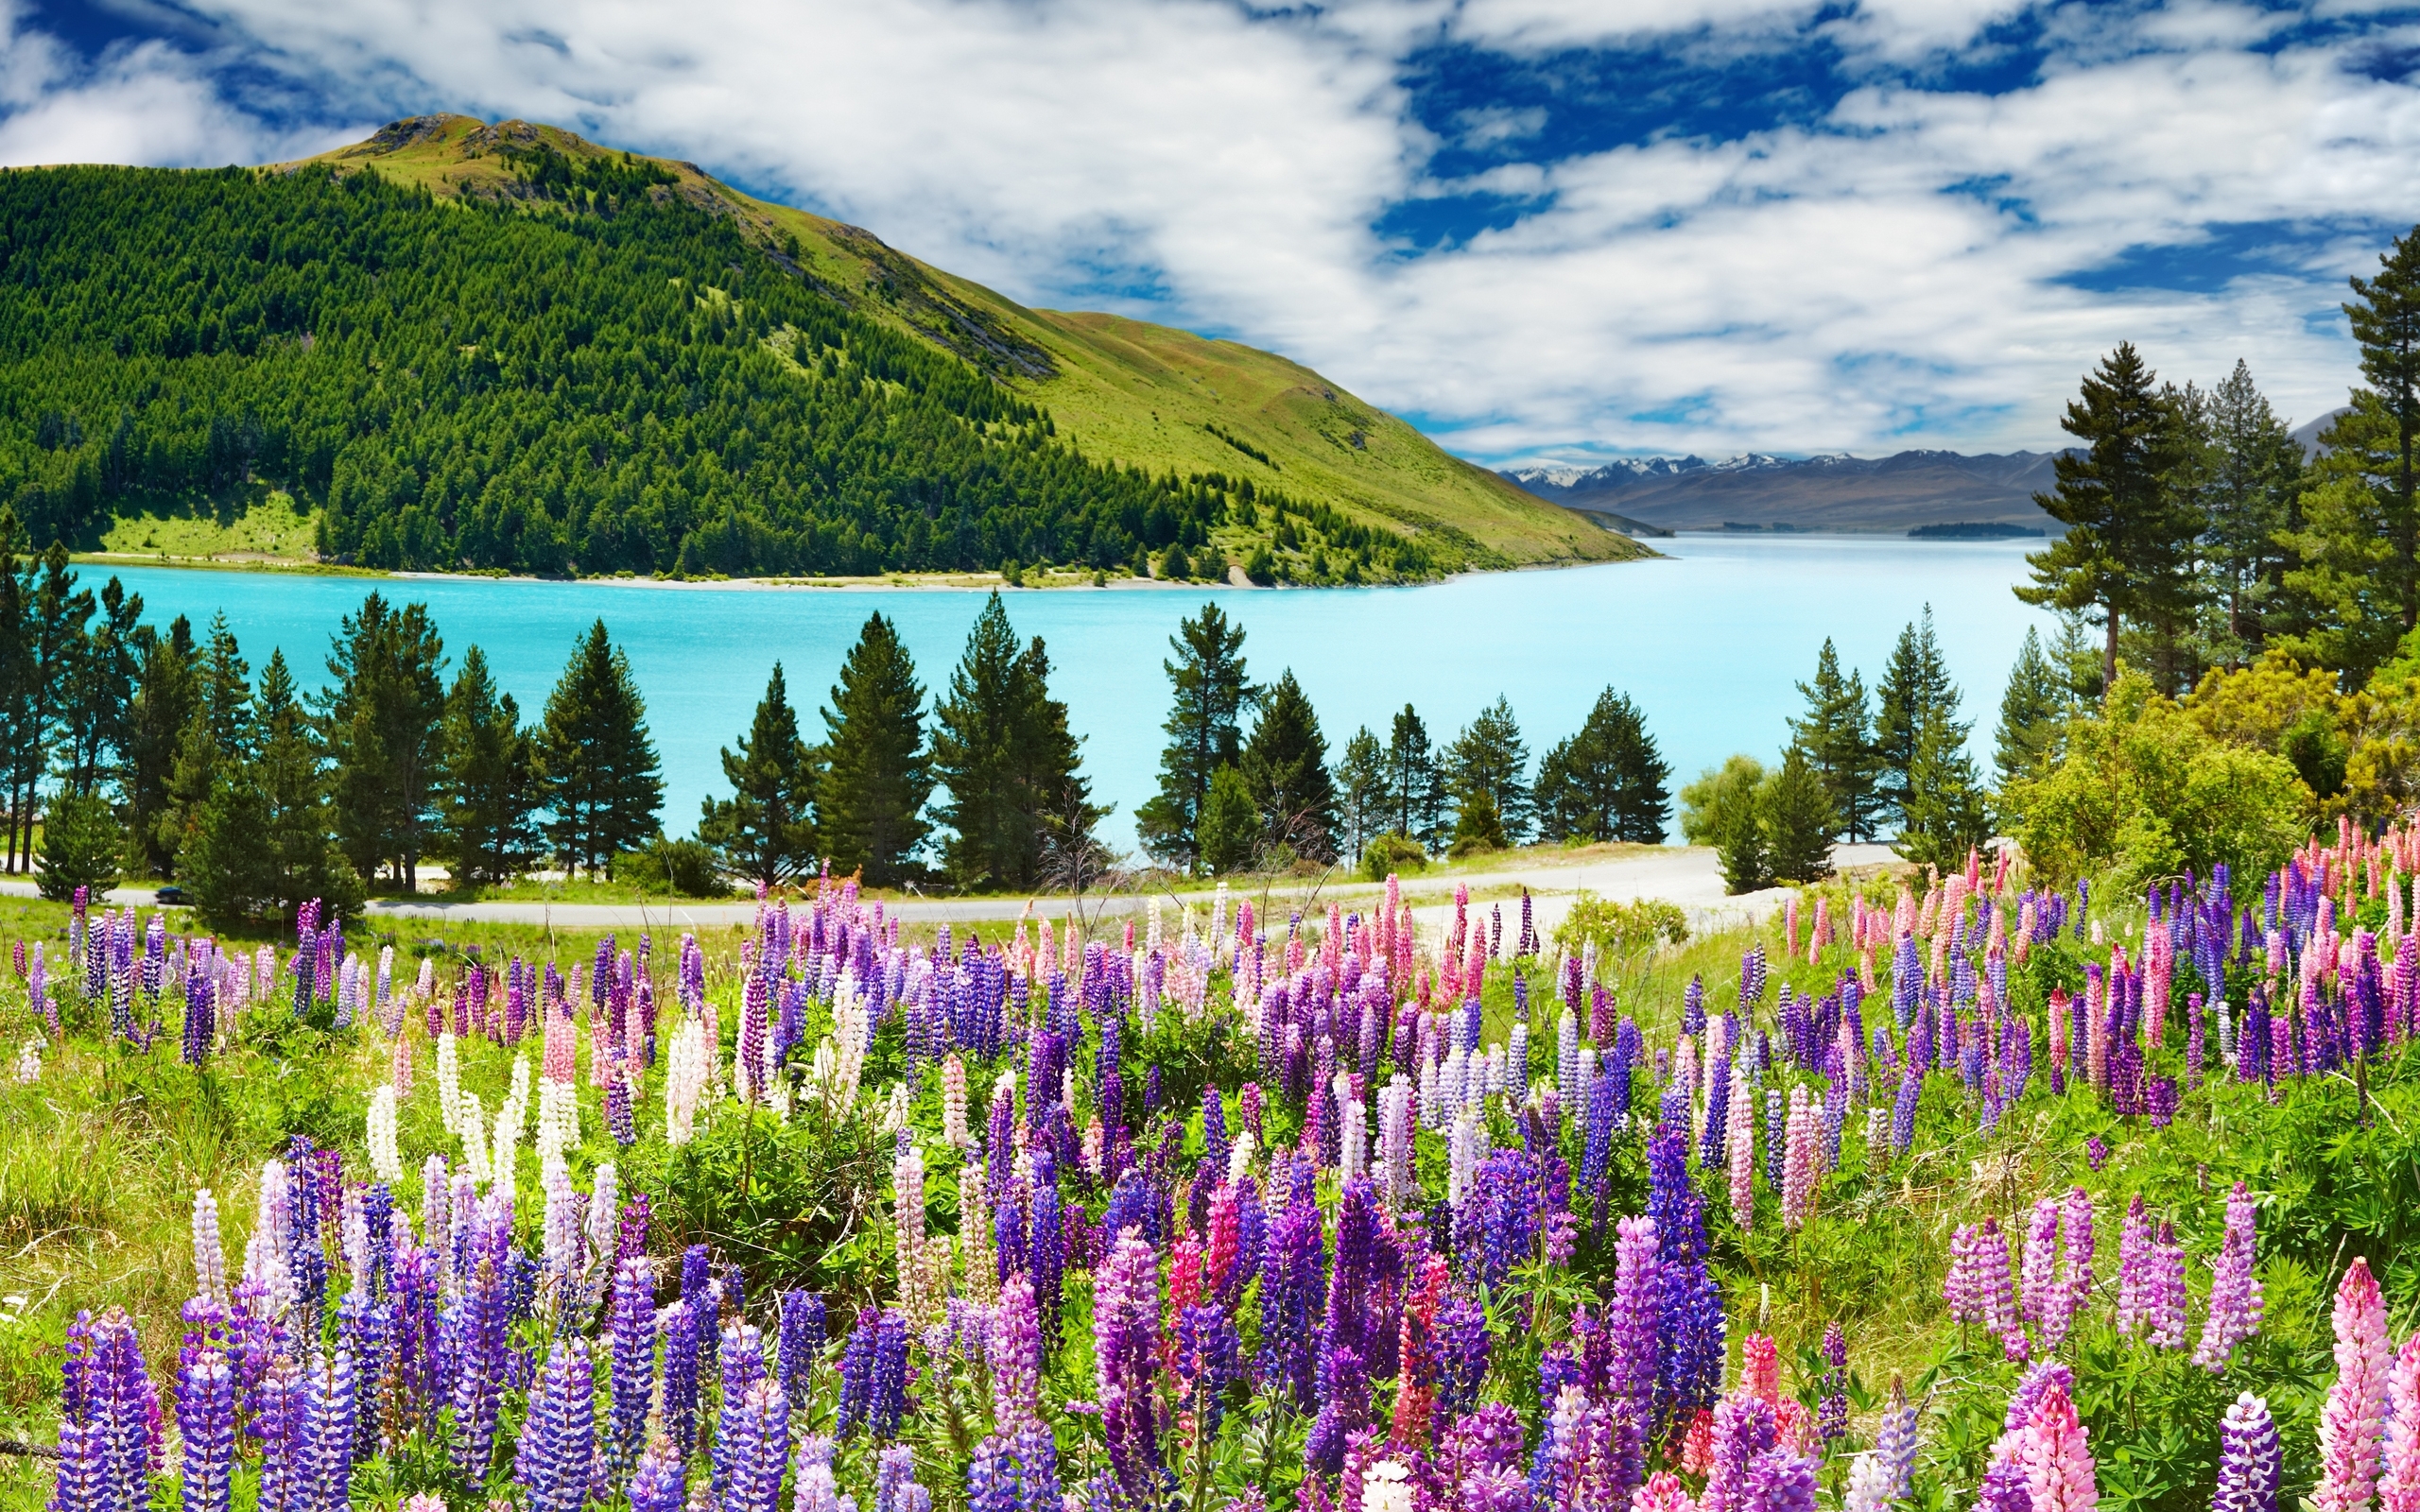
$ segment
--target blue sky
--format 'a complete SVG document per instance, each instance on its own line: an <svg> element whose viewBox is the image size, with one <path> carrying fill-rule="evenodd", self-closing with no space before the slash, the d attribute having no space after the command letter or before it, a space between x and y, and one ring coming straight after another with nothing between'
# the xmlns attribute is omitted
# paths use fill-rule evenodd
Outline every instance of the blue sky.
<svg viewBox="0 0 2420 1512"><path fill-rule="evenodd" d="M357 137L395 115L436 110L546 120L617 145L692 159L747 188L866 225L902 248L1041 306L1111 308L1285 351L1484 462L1638 454L2045 448L2078 374L2118 339L2135 339L2167 376L2215 381L2239 357L2297 421L2335 406L2357 377L2337 303L2387 242L2420 219L2420 9L2326 4L1758 4L1752 0L1351 0L1292 7L1184 0L686 0L681 5L548 1L0 0L0 162L108 161L172 164L278 161Z"/></svg>

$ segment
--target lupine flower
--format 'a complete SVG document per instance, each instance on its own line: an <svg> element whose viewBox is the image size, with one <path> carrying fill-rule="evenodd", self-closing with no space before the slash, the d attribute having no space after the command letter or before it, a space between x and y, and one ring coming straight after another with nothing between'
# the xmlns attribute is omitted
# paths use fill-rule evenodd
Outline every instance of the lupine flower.
<svg viewBox="0 0 2420 1512"><path fill-rule="evenodd" d="M1813 1215L1817 1175L1816 1161L1818 1125L1813 1106L1804 1082L1791 1089L1786 1134L1787 1147L1783 1187L1784 1225L1793 1231L1803 1227Z"/></svg>
<svg viewBox="0 0 2420 1512"><path fill-rule="evenodd" d="M2383 1459L2384 1470L2378 1489L2381 1512L2420 1512L2420 1332L2408 1339L2394 1361L2390 1390L2388 1430Z"/></svg>
<svg viewBox="0 0 2420 1512"><path fill-rule="evenodd" d="M840 1381L836 1429L837 1435L844 1440L867 1420L872 1400L876 1341L880 1324L880 1310L871 1307L860 1308L839 1365Z"/></svg>
<svg viewBox="0 0 2420 1512"><path fill-rule="evenodd" d="M1159 1312L1157 1264L1150 1245L1132 1228L1118 1236L1111 1252L1096 1273L1093 1325L1100 1409L1114 1473L1126 1494L1145 1503L1157 1496L1161 1467L1153 1381L1156 1366L1156 1325Z"/></svg>
<svg viewBox="0 0 2420 1512"><path fill-rule="evenodd" d="M1041 1359L1040 1319L1030 1282L1021 1270L1003 1282L992 1317L987 1344L994 1422L1003 1435L1010 1435L1038 1420Z"/></svg>
<svg viewBox="0 0 2420 1512"><path fill-rule="evenodd" d="M2392 1369L2383 1297L2364 1257L2356 1257L2341 1281L2333 1312L2337 1373L2322 1413L2319 1433L2322 1474L2311 1499L2319 1512L2360 1512L2369 1505L2378 1476L2384 1418L2389 1401Z"/></svg>
<svg viewBox="0 0 2420 1512"><path fill-rule="evenodd" d="M877 1329L868 1417L869 1425L878 1440L895 1439L908 1407L908 1362L910 1341L907 1316L897 1310L884 1310Z"/></svg>
<svg viewBox="0 0 2420 1512"><path fill-rule="evenodd" d="M2131 1334L2147 1321L2152 1265L2152 1230L2146 1217L2143 1197L2138 1192L2132 1198L2121 1228L2116 1325L2120 1332Z"/></svg>
<svg viewBox="0 0 2420 1512"><path fill-rule="evenodd" d="M807 1403L813 1367L821 1356L826 1337L826 1309L821 1296L801 1290L781 1295L778 1366L784 1394L794 1411L804 1411Z"/></svg>
<svg viewBox="0 0 2420 1512"><path fill-rule="evenodd" d="M531 1397L516 1456L515 1480L526 1495L530 1512L578 1512L588 1497L596 1467L594 1423L595 1378L585 1342L576 1338L555 1342Z"/></svg>
<svg viewBox="0 0 2420 1512"><path fill-rule="evenodd" d="M1775 1448L1759 1454L1748 1469L1740 1495L1732 1504L1745 1512L1815 1512L1815 1466L1809 1458L1786 1449Z"/></svg>
<svg viewBox="0 0 2420 1512"><path fill-rule="evenodd" d="M1823 1343L1823 1351L1827 1367L1818 1412L1818 1434L1826 1444L1835 1441L1846 1435L1849 1405L1848 1400L1847 1348L1844 1332L1838 1321L1827 1324Z"/></svg>
<svg viewBox="0 0 2420 1512"><path fill-rule="evenodd" d="M649 1399L652 1392L658 1322L652 1304L653 1279L649 1263L640 1257L624 1262L616 1271L610 1326L610 1377L611 1401L604 1453L610 1477L616 1482L635 1465L644 1442Z"/></svg>
<svg viewBox="0 0 2420 1512"><path fill-rule="evenodd" d="M777 1382L760 1376L742 1388L735 1402L726 1401L717 1440L726 1465L727 1486L721 1504L722 1512L777 1512L779 1487L789 1454L788 1411Z"/></svg>
<svg viewBox="0 0 2420 1512"><path fill-rule="evenodd" d="M1742 1343L1740 1391L1777 1408L1780 1401L1778 1351L1776 1343L1771 1335L1760 1332L1748 1336Z"/></svg>
<svg viewBox="0 0 2420 1512"><path fill-rule="evenodd" d="M2263 1306L2262 1288L2254 1272L2255 1252L2254 1208L2246 1184L2238 1180L2227 1198L2225 1227L2220 1253L2213 1263L2210 1298L2204 1330L2195 1353L2194 1362L2214 1374L2224 1371L2236 1347L2258 1332Z"/></svg>
<svg viewBox="0 0 2420 1512"><path fill-rule="evenodd" d="M2096 1468L2088 1446L2088 1431L2080 1425L2066 1388L2053 1381L2033 1410L2028 1428L2023 1462L2031 1512L2091 1512L2097 1503Z"/></svg>
<svg viewBox="0 0 2420 1512"><path fill-rule="evenodd" d="M176 1417L183 1446L182 1486L182 1506L189 1512L227 1512L232 1504L232 1473L234 1458L234 1407L233 1376L224 1353L205 1349L181 1369L176 1394Z"/></svg>
<svg viewBox="0 0 2420 1512"><path fill-rule="evenodd" d="M1777 1435L1773 1409L1763 1399L1744 1391L1723 1399L1714 1409L1709 1468L1704 1490L1700 1500L1700 1512L1742 1512L1749 1466L1775 1443Z"/></svg>
<svg viewBox="0 0 2420 1512"><path fill-rule="evenodd" d="M2221 1423L2221 1458L2213 1512L2276 1512L2281 1470L2281 1459L2277 1430L2265 1400L2246 1391L2228 1409Z"/></svg>

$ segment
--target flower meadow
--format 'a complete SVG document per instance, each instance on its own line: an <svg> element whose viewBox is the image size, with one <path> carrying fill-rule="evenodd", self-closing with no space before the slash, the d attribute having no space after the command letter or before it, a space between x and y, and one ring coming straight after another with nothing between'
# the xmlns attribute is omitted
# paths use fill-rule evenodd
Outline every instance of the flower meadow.
<svg viewBox="0 0 2420 1512"><path fill-rule="evenodd" d="M2264 879L2183 878L2129 897L2035 890L2014 860L1803 891L1766 927L1622 960L1541 938L1525 898L1456 902L1443 924L1415 920L1397 885L1303 910L1227 893L1096 926L1033 914L995 937L911 932L843 880L764 899L747 930L597 939L558 959L398 954L305 908L290 943L240 946L78 902L59 935L20 941L10 1143L75 1099L214 1108L235 1178L179 1196L177 1249L150 1269L182 1304L80 1295L40 1357L43 1398L9 1494L64 1512L374 1507L880 1512L1288 1508L1356 1512L1774 1512L2207 1506L2222 1512L2420 1508L2420 1333L2413 1332L2420 1025L2420 832L2344 830Z"/></svg>

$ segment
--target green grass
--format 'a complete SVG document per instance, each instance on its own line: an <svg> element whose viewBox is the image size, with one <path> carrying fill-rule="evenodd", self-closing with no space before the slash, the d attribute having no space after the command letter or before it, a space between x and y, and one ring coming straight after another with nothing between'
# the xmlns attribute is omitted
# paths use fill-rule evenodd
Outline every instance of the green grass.
<svg viewBox="0 0 2420 1512"><path fill-rule="evenodd" d="M117 517L100 539L99 553L111 558L164 558L173 562L206 561L316 563L317 510L297 505L285 492L251 486L213 506L174 512L148 511Z"/></svg>

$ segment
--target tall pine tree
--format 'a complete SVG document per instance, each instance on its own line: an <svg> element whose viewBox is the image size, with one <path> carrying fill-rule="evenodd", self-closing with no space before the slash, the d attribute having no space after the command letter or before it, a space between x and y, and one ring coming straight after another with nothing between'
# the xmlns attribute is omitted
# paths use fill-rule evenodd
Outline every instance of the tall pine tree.
<svg viewBox="0 0 2420 1512"><path fill-rule="evenodd" d="M1929 718L1941 720L1953 744L1962 744L1969 727L1955 720L1962 695L1950 679L1935 635L1931 610L1927 603L1918 620L1904 627L1877 689L1877 707L1874 741L1880 796L1904 818L1909 810L1919 728Z"/></svg>
<svg viewBox="0 0 2420 1512"><path fill-rule="evenodd" d="M978 617L944 699L936 705L932 769L947 798L935 816L953 832L942 847L943 867L959 886L1029 888L1042 879L1049 854L1092 845L1091 832L1106 810L1091 802L1089 782L1081 776L1080 743L1069 727L1066 706L1048 693L1049 662L1044 642L1037 636L1021 651L999 593L994 592Z"/></svg>
<svg viewBox="0 0 2420 1512"><path fill-rule="evenodd" d="M837 871L861 871L871 885L894 885L920 870L916 858L930 827L922 813L934 786L922 729L924 694L909 655L891 622L876 611L869 618L844 662L839 683L831 690L832 707L821 711L827 731L824 748L828 765L817 786L816 816L820 838Z"/></svg>
<svg viewBox="0 0 2420 1512"><path fill-rule="evenodd" d="M1813 682L1796 684L1807 706L1803 717L1789 721L1794 743L1803 752L1827 796L1835 818L1829 833L1857 842L1871 839L1879 805L1876 793L1876 758L1870 730L1866 692L1859 674L1852 669L1843 677L1833 641L1827 637L1821 648Z"/></svg>
<svg viewBox="0 0 2420 1512"><path fill-rule="evenodd" d="M167 876L173 865L177 832L167 822L173 802L172 785L177 757L188 721L199 699L197 649L189 619L180 614L163 633L146 626L137 632L136 661L140 669L128 714L128 734L117 775L117 782L128 807L131 868L148 876Z"/></svg>
<svg viewBox="0 0 2420 1512"><path fill-rule="evenodd" d="M611 876L614 856L651 839L658 831L663 788L656 754L646 727L644 703L624 653L614 645L601 617L582 638L547 701L543 723L542 767L550 817L545 833L565 869Z"/></svg>
<svg viewBox="0 0 2420 1512"><path fill-rule="evenodd" d="M1270 843L1288 846L1304 858L1323 863L1336 860L1337 796L1326 764L1326 744L1312 706L1290 667L1263 694L1253 732L1242 752L1241 772Z"/></svg>
<svg viewBox="0 0 2420 1512"><path fill-rule="evenodd" d="M1494 814L1493 822L1480 822L1474 833L1492 833L1495 844L1518 844L1528 836L1532 806L1527 777L1529 751L1509 701L1501 695L1459 733L1447 749L1444 764L1446 784L1459 812L1483 794Z"/></svg>
<svg viewBox="0 0 2420 1512"><path fill-rule="evenodd" d="M195 811L185 864L197 909L218 928L247 919L289 924L302 902L319 898L336 919L358 913L362 898L360 879L331 838L332 820L321 750L311 719L297 698L290 671L280 652L271 652L247 719L254 752L249 759L222 761L214 773L210 789Z"/></svg>
<svg viewBox="0 0 2420 1512"><path fill-rule="evenodd" d="M1348 859L1357 859L1372 838L1391 828L1387 752L1367 726L1362 726L1350 738L1337 766L1333 783L1339 798L1340 831L1342 854Z"/></svg>
<svg viewBox="0 0 2420 1512"><path fill-rule="evenodd" d="M419 860L434 831L443 763L443 645L424 605L413 604L397 610L372 592L356 613L342 618L327 662L332 685L317 701L322 736L333 767L332 797L338 840L356 871L368 879L383 867L408 890L417 891Z"/></svg>
<svg viewBox="0 0 2420 1512"><path fill-rule="evenodd" d="M442 835L456 884L473 885L508 884L531 865L540 850L535 816L543 801L536 737L522 727L516 699L496 688L482 649L475 644L468 649L445 702L442 733L445 774L441 813Z"/></svg>
<svg viewBox="0 0 2420 1512"><path fill-rule="evenodd" d="M1236 763L1240 750L1240 716L1259 692L1250 683L1242 652L1245 634L1213 601L1181 624L1179 634L1169 639L1177 660L1163 663L1173 691L1173 708L1163 728L1168 737L1162 757L1157 794L1136 812L1137 831L1147 851L1163 862L1191 872L1201 864L1198 827L1215 772Z"/></svg>
<svg viewBox="0 0 2420 1512"><path fill-rule="evenodd" d="M1582 729L1551 748L1541 762L1534 796L1541 837L1550 842L1599 843L1616 840L1649 844L1663 843L1669 802L1669 765L1664 762L1637 707L1625 696L1609 687L1601 691Z"/></svg>
<svg viewBox="0 0 2420 1512"><path fill-rule="evenodd" d="M2075 710L2065 677L2045 651L2036 628L2029 627L2004 693L1995 744L1995 764L2002 787L2030 772L2053 749L2059 726Z"/></svg>
<svg viewBox="0 0 2420 1512"><path fill-rule="evenodd" d="M801 736L796 714L787 697L784 669L776 661L747 733L740 738L736 752L727 747L719 751L723 775L734 790L729 799L703 799L697 835L712 850L722 871L769 888L812 867L818 850L812 810L821 765L819 754Z"/></svg>

